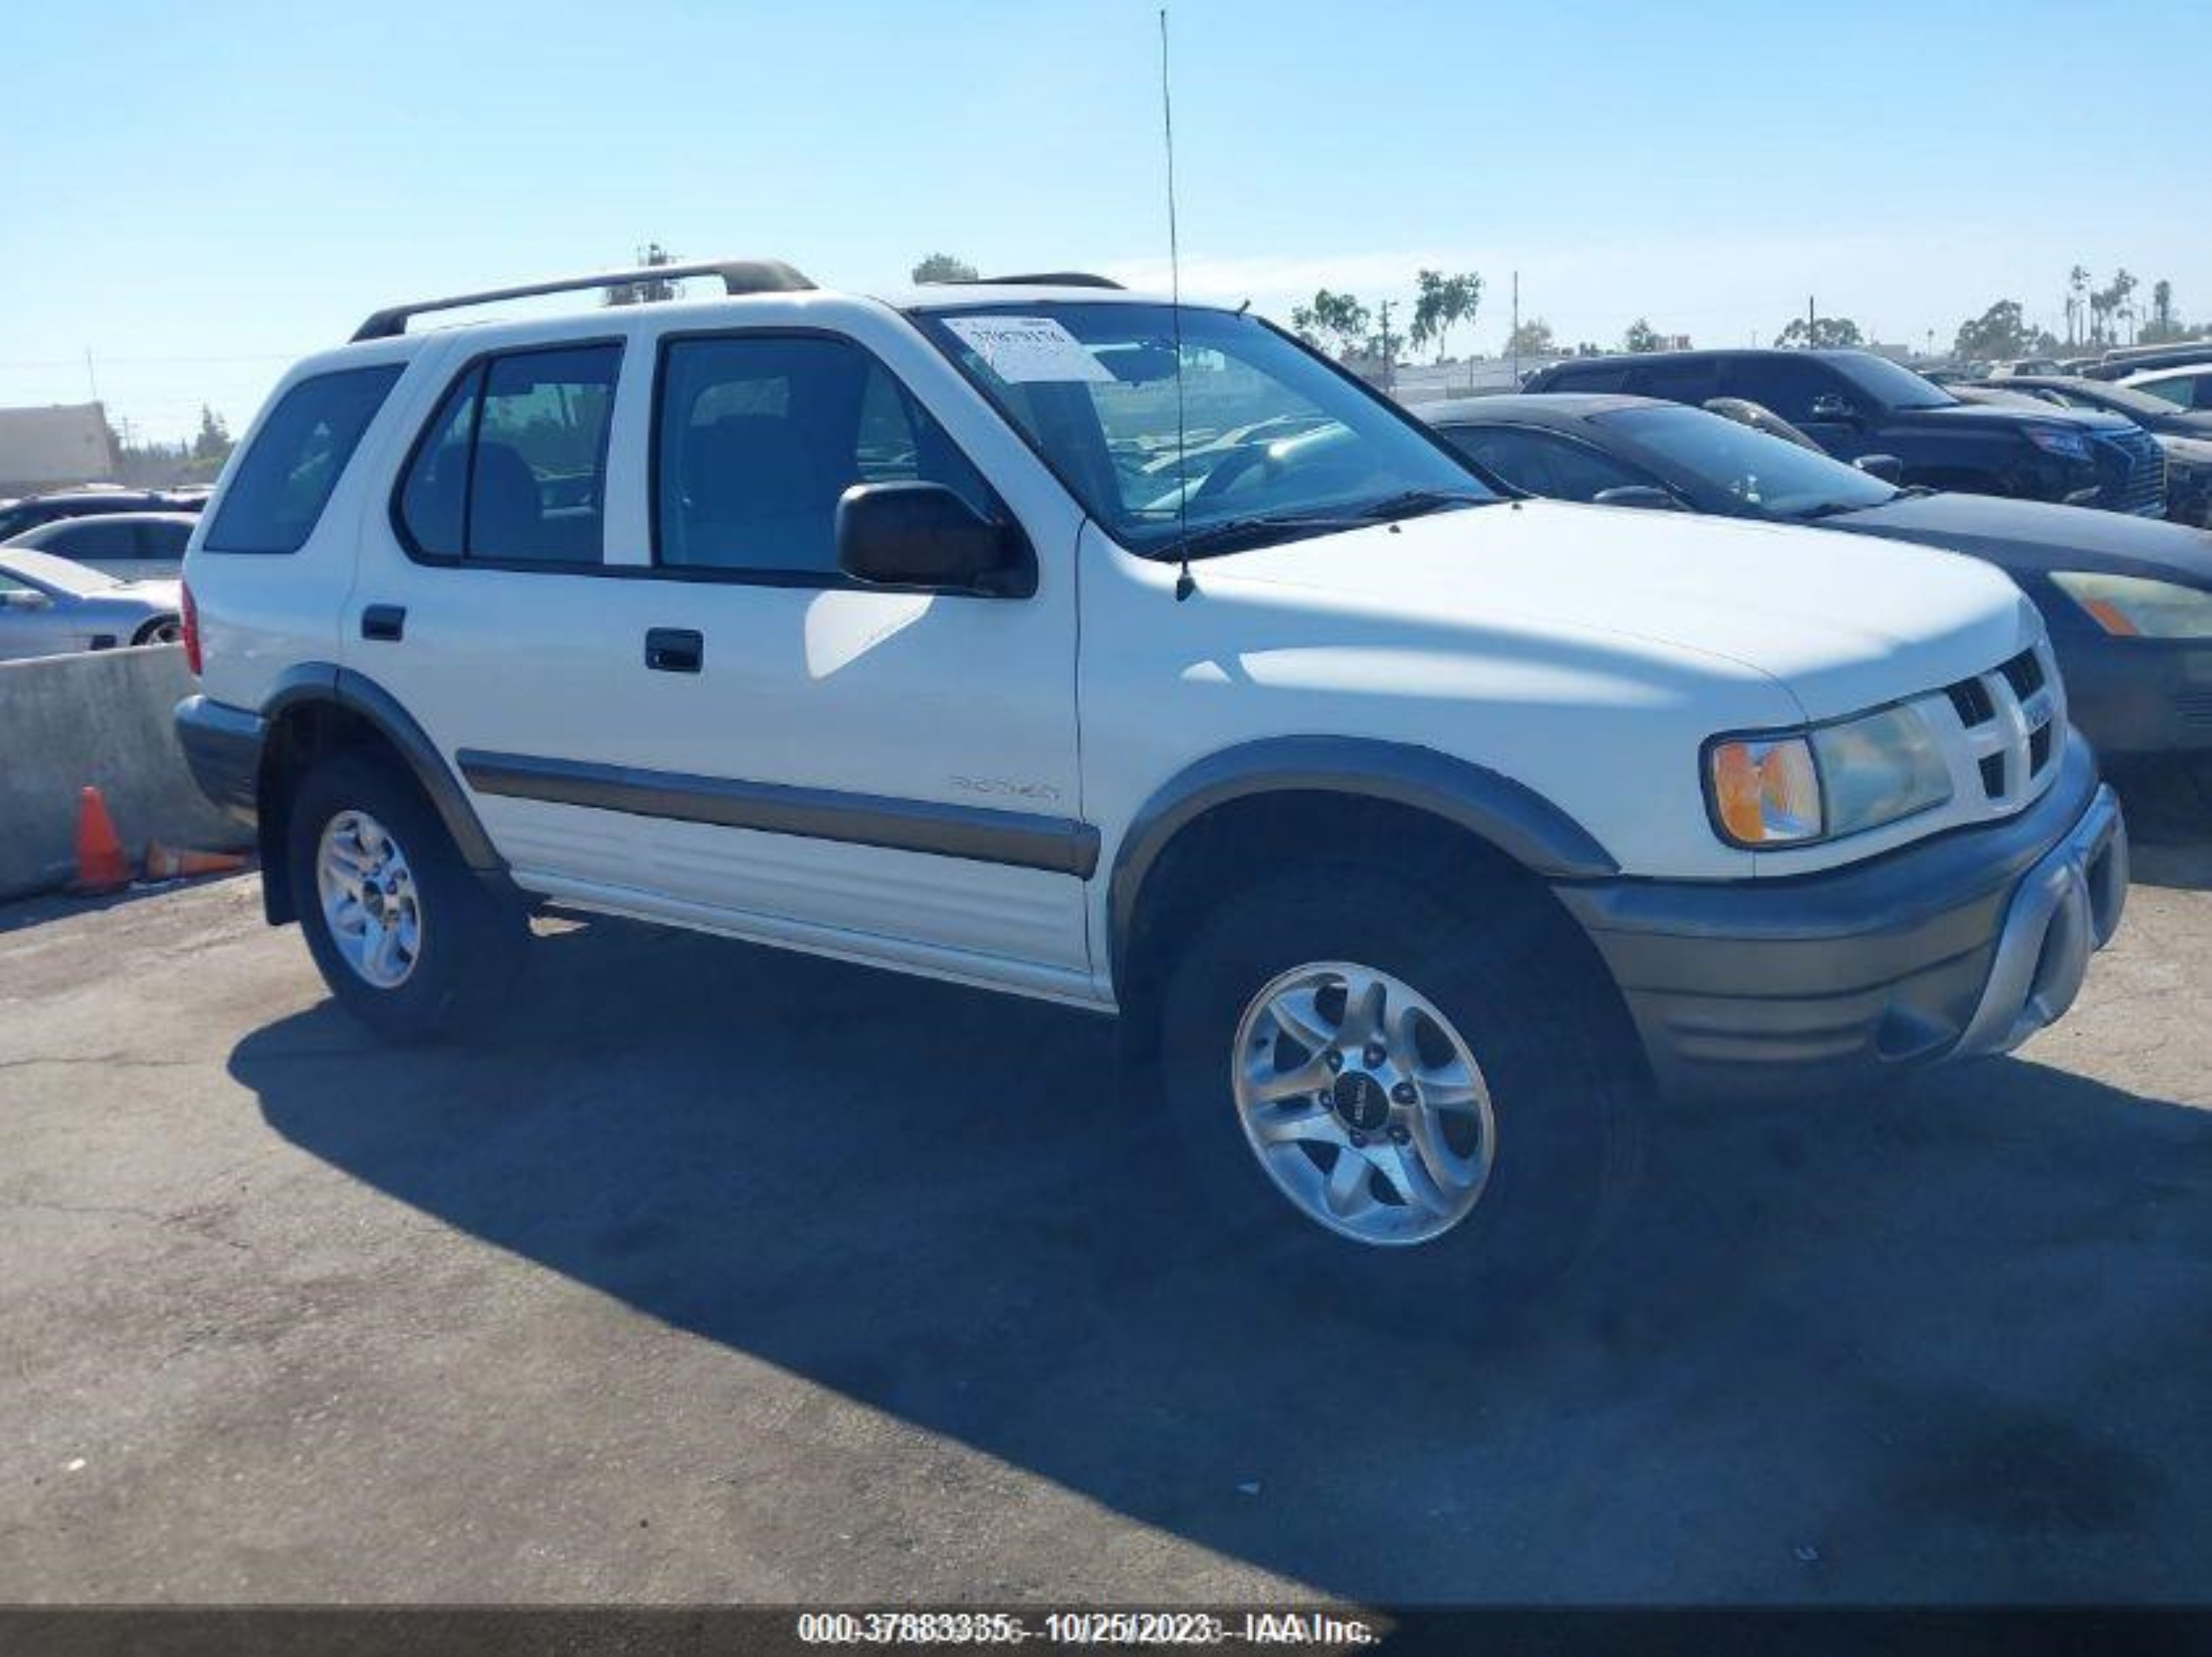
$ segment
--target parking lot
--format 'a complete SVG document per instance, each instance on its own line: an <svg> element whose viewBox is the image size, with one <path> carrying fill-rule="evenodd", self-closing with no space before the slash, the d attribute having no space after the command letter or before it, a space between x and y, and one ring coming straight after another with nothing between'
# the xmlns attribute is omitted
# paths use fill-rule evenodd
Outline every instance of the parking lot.
<svg viewBox="0 0 2212 1657"><path fill-rule="evenodd" d="M1085 1016L615 922L549 923L514 1017L468 1047L383 1049L329 1007L295 932L263 928L252 877L89 906L57 899L0 909L0 1600L1247 1599L1310 1594L1405 1601L2179 1599L2203 1594L2212 1478L2203 1399L2212 1324L2212 843L2188 839L2193 806L2139 806L2137 880L2124 936L2098 963L2076 1015L2014 1057L1934 1075L1887 1096L1669 1114L1644 1193L1603 1261L1509 1343L1439 1306L1417 1326L1318 1298L1257 1259L1215 1258L1182 1211L1160 1132L1113 1086L1109 1027Z"/></svg>

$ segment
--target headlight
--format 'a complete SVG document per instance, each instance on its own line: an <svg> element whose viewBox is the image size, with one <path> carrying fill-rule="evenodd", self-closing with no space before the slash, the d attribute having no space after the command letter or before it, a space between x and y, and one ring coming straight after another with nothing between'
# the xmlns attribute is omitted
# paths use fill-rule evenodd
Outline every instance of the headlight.
<svg viewBox="0 0 2212 1657"><path fill-rule="evenodd" d="M1952 797L1948 771L1923 719L1910 707L1895 707L1808 731L1726 738L1708 745L1705 781L1714 820L1724 840L1745 848L1802 845L1875 828L1943 804Z"/></svg>
<svg viewBox="0 0 2212 1657"><path fill-rule="evenodd" d="M2059 427L2039 427L2030 425L2024 428L2030 441L2045 452L2070 459L2086 461L2091 458L2087 439L2078 432Z"/></svg>
<svg viewBox="0 0 2212 1657"><path fill-rule="evenodd" d="M2051 580L2108 634L2119 636L2168 639L2212 638L2212 592L2167 582L2118 574L2060 572Z"/></svg>

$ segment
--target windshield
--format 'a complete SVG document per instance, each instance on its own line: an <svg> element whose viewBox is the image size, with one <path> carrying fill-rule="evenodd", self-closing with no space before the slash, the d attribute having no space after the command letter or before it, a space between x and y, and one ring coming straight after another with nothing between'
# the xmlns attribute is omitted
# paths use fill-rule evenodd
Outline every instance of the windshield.
<svg viewBox="0 0 2212 1657"><path fill-rule="evenodd" d="M82 596L123 585L113 578L65 559L27 549L9 549L0 561L0 575L9 576L51 592Z"/></svg>
<svg viewBox="0 0 2212 1657"><path fill-rule="evenodd" d="M1830 359L1833 365L1884 405L1894 409L1917 409L1950 406L1960 401L1941 386L1886 358L1867 353L1846 353Z"/></svg>
<svg viewBox="0 0 2212 1657"><path fill-rule="evenodd" d="M1844 464L1705 411L1680 406L1627 409L1594 416L1595 423L1650 450L1745 503L1781 518L1814 517L1882 505L1899 493L1889 484Z"/></svg>
<svg viewBox="0 0 2212 1657"><path fill-rule="evenodd" d="M1176 385L1176 319L1170 306L1060 301L921 315L923 331L988 396L1115 540L1139 554L1170 553L1187 526L1194 540L1214 544L1239 530L1259 529L1243 544L1496 499L1445 447L1405 416L1255 317L1190 307L1182 313L1182 386Z"/></svg>

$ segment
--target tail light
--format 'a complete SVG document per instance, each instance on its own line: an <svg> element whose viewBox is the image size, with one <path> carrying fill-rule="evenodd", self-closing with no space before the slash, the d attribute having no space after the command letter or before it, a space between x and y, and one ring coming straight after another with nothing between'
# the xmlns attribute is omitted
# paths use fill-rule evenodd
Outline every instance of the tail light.
<svg viewBox="0 0 2212 1657"><path fill-rule="evenodd" d="M203 675L202 642L197 609L190 586L187 583L181 588L181 613L182 642L188 670L196 679Z"/></svg>

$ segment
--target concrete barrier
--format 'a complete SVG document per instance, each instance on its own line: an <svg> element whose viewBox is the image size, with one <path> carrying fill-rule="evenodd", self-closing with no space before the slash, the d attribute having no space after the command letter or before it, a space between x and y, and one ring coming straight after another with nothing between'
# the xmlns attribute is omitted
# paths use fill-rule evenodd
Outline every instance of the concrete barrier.
<svg viewBox="0 0 2212 1657"><path fill-rule="evenodd" d="M100 787L129 856L136 865L149 838L201 849L242 849L251 844L251 833L210 806L191 780L172 728L172 709L191 689L179 646L155 646L0 664L0 899L46 890L64 884L74 873L74 841L80 788L88 783Z"/></svg>

